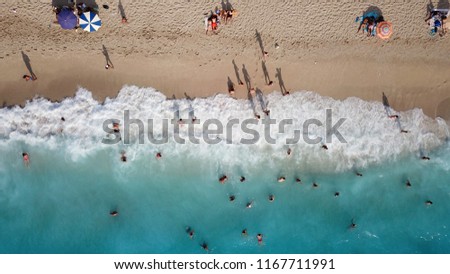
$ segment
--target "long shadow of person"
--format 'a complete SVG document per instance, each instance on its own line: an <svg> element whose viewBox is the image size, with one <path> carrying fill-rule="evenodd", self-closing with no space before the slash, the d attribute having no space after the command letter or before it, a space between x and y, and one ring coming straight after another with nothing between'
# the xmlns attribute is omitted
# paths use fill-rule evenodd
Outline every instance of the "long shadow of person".
<svg viewBox="0 0 450 274"><path fill-rule="evenodd" d="M114 68L112 61L111 62L109 54L105 46L103 44L102 46L102 52L105 57L106 61L106 65L105 68L110 68L108 67Z"/></svg>
<svg viewBox="0 0 450 274"><path fill-rule="evenodd" d="M234 67L235 72L238 84L239 85L243 85L243 83L240 78L239 72L239 68L237 66L234 60L233 58L232 63Z"/></svg>
<svg viewBox="0 0 450 274"><path fill-rule="evenodd" d="M243 65L242 70L247 89L249 92L251 89L251 83L250 76L244 64Z"/></svg>
<svg viewBox="0 0 450 274"><path fill-rule="evenodd" d="M21 50L22 57L25 64L29 72L32 77L37 79L37 78L32 68L31 64L30 59L27 54L26 54L22 51Z"/></svg>
<svg viewBox="0 0 450 274"><path fill-rule="evenodd" d="M260 34L255 28L255 35L258 43L261 50L262 55L263 57L265 56L265 52L262 39Z"/></svg>
<svg viewBox="0 0 450 274"><path fill-rule="evenodd" d="M121 0L119 0L118 5L118 7L122 20L126 20L127 19L126 16L124 8L121 2Z"/></svg>
<svg viewBox="0 0 450 274"><path fill-rule="evenodd" d="M276 72L275 77L277 77L280 87L280 91L282 92L283 96L289 94L289 92L286 88L281 74L281 68L276 68L277 74Z"/></svg>
<svg viewBox="0 0 450 274"><path fill-rule="evenodd" d="M382 96L382 101L383 105L385 108L385 109L387 116L388 116L392 115L390 113L390 105L387 97L383 91Z"/></svg>
<svg viewBox="0 0 450 274"><path fill-rule="evenodd" d="M267 85L272 85L273 81L270 80L270 77L264 60L262 61L261 61L263 73L264 73L265 81Z"/></svg>
<svg viewBox="0 0 450 274"><path fill-rule="evenodd" d="M270 110L268 108L268 102L269 101L265 102L263 93L260 89L256 88L256 96L259 102L264 113L268 116L269 116Z"/></svg>
<svg viewBox="0 0 450 274"><path fill-rule="evenodd" d="M234 88L234 84L230 78L229 76L227 79L227 83L228 91L230 94L234 93L235 89Z"/></svg>
<svg viewBox="0 0 450 274"><path fill-rule="evenodd" d="M249 92L247 97L248 97L249 102L255 117L255 118L259 119L260 117L261 116L257 113L256 108L252 94Z"/></svg>

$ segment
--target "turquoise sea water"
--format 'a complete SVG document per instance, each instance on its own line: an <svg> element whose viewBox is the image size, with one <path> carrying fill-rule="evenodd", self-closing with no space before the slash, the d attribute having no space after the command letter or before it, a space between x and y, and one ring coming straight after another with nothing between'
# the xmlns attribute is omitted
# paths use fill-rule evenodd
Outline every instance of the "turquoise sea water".
<svg viewBox="0 0 450 274"><path fill-rule="evenodd" d="M329 150L325 151L318 145L303 144L291 145L293 154L287 157L285 145L258 144L247 146L237 144L195 145L164 144L101 145L100 140L105 134L95 130L103 117L115 116L105 111L112 108L118 116L123 108L147 111L132 98L147 96L163 109L174 105L154 92L131 87L134 93L125 100L125 90L117 99L101 104L93 101L88 93L79 93L76 97L59 104L42 100L29 103L25 108L1 109L0 114L2 121L0 147L0 253L204 253L199 244L207 242L210 253L449 253L450 201L450 148L446 124L427 118L418 110L401 114L405 126L409 126L411 137L391 132L389 119L380 118L380 129L368 124L366 131L361 125L374 120L374 116L367 118L368 112L383 117L383 106L378 103L363 104L360 100L345 102L299 93L290 99L299 101L290 110L282 97L275 94L265 98L272 103L271 115L276 118L284 110L283 115L295 115L301 103L312 116L326 105L336 111L341 118L345 114L351 117L343 132L348 144L328 144ZM189 103L197 112L197 117L202 120L202 110L214 116L217 105L228 109L241 102L222 98L212 98ZM348 115L346 104L358 103L360 116ZM30 154L30 167L24 167L21 156L23 150ZM128 162L120 162L120 150L127 151ZM223 110L216 115L227 120L232 115ZM223 173L229 177L225 184L219 184L218 179ZM382 134L397 139L394 143L384 142ZM186 231L187 225L196 232L191 240ZM256 239L258 233L263 233L263 244L259 245ZM108 214L116 209L120 214L114 218ZM160 160L154 157L158 150L164 155ZM287 177L284 183L276 182L279 176ZM420 160L422 154L429 156L431 161ZM275 195L275 202L267 201L270 194ZM248 201L253 201L253 208L245 208ZM58 121L61 116L67 118L63 125ZM230 203L228 195L235 195L235 201ZM181 110L185 101L176 102ZM240 235L245 227L249 236ZM240 175L246 177L245 183L239 181ZM424 205L427 200L434 202L431 206ZM358 225L350 229L352 220ZM362 173L362 177L355 175L355 171ZM159 110L147 115L158 115ZM302 183L294 182L300 176ZM405 186L408 179L412 187ZM249 102L242 102L241 109Z"/></svg>

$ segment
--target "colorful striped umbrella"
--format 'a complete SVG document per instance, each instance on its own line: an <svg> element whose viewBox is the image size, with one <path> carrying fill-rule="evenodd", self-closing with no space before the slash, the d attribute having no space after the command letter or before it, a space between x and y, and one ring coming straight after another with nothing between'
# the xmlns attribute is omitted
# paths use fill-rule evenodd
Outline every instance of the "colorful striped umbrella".
<svg viewBox="0 0 450 274"><path fill-rule="evenodd" d="M77 17L73 12L71 9L64 8L57 14L57 18L58 22L63 29L73 29L76 27L77 23Z"/></svg>
<svg viewBox="0 0 450 274"><path fill-rule="evenodd" d="M89 32L93 32L98 30L101 26L101 21L99 17L96 13L90 12L84 12L79 18L79 24L82 29Z"/></svg>
<svg viewBox="0 0 450 274"><path fill-rule="evenodd" d="M390 38L393 32L393 28L391 23L384 21L377 24L377 34L381 39L385 40Z"/></svg>

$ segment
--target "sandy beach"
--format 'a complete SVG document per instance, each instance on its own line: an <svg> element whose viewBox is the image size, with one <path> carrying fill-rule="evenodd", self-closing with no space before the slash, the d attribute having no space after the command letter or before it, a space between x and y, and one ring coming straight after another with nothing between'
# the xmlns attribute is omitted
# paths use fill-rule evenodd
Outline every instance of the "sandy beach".
<svg viewBox="0 0 450 274"><path fill-rule="evenodd" d="M21 104L37 95L56 100L73 95L79 86L87 88L99 100L115 96L124 84L154 87L170 97L201 97L227 92L227 77L236 85L236 98L247 98L246 86L237 86L236 66L239 78L244 82L243 65L248 72L252 85L266 92L279 91L281 83L276 70L281 68L281 80L288 91L308 90L338 99L354 96L373 101L381 101L382 91L387 95L392 107L398 110L421 108L429 116L450 119L450 48L450 35L430 37L425 19L428 5L437 8L448 7L448 1L350 1L301 0L293 1L273 1L267 0L229 1L239 13L230 24L220 25L218 34L205 35L204 14L222 5L220 1L193 0L175 1L143 1L121 0L129 23L122 24L117 1L97 1L104 26L96 33L61 29L59 25L53 23L55 16L52 12L52 1L5 0L0 3L0 70L2 77L0 88L0 101L5 106ZM386 21L392 22L395 34L387 41L357 33L358 24L354 19L374 4L381 10ZM23 57L29 58L31 67L39 80L32 82L23 81L22 75L29 73ZM273 86L267 86L263 69L262 48L269 53L264 63ZM115 69L106 70L103 46L107 51ZM109 9L102 8L103 4L109 5Z"/></svg>

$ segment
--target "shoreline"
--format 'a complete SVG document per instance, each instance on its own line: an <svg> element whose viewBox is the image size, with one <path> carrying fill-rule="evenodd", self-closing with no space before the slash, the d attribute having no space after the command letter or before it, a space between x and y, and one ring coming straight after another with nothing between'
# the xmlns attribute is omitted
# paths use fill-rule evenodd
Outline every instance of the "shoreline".
<svg viewBox="0 0 450 274"><path fill-rule="evenodd" d="M71 58L71 64L63 67L57 66L61 58L33 57L33 68L39 80L27 82L16 75L22 75L24 70L20 60L6 60L0 66L0 71L4 71L7 81L3 81L0 91L0 98L3 106L21 105L39 95L52 101L60 101L65 98L74 96L78 86L85 88L92 92L95 99L101 102L107 97L111 98L116 97L120 89L125 85L132 85L155 88L170 98L201 97L208 97L218 93L227 94L227 76L235 85L235 98L247 99L246 87L237 85L237 77L232 63L223 59L214 65L208 64L199 65L195 60L178 60L174 63L173 57L164 57L149 64L144 60L118 57L114 59L115 68L107 70L102 66L104 59L101 55L88 58L99 65L79 71L85 62L84 58ZM277 62L282 72L282 78L285 86L290 92L306 90L311 91L340 100L350 97L357 97L367 101L381 101L383 92L387 95L392 108L399 111L420 107L429 117L439 117L450 121L450 97L448 93L450 82L446 80L450 74L450 68L437 63L421 64L420 66L415 62L380 63L373 66L365 65L371 61L348 60L344 63L338 59L305 59L300 62L294 63ZM261 89L265 94L275 91L281 91L276 72L277 67L268 62L266 66L273 85L267 86L261 64L248 58L238 56L233 59L239 67L239 76L243 82L242 64L245 64L250 75L252 86ZM214 70L216 66L222 67L220 71ZM3 70L3 66L12 68L8 70ZM383 85L379 84L380 78L384 81Z"/></svg>

